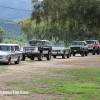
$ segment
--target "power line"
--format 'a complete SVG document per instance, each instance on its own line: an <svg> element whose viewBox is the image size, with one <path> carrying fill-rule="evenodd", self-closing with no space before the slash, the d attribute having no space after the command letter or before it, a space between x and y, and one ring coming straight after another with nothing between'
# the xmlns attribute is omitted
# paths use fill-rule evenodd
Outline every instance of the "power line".
<svg viewBox="0 0 100 100"><path fill-rule="evenodd" d="M12 9L18 10L31 12L30 10L20 9L9 7L4 6L0 6L0 7Z"/></svg>

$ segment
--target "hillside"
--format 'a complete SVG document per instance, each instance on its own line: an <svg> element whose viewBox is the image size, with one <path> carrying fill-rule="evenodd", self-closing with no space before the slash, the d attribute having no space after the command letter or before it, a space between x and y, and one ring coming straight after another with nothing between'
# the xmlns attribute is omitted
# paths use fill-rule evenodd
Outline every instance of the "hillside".
<svg viewBox="0 0 100 100"><path fill-rule="evenodd" d="M0 0L0 18L7 20L17 20L24 19L31 16L31 12L32 8L31 0ZM14 8L16 9L13 9Z"/></svg>
<svg viewBox="0 0 100 100"><path fill-rule="evenodd" d="M1 26L4 31L5 29L5 34L4 32L5 35L12 34L16 35L17 37L20 33L20 27L17 26L17 22L12 21L8 21L1 19L0 20L0 28Z"/></svg>

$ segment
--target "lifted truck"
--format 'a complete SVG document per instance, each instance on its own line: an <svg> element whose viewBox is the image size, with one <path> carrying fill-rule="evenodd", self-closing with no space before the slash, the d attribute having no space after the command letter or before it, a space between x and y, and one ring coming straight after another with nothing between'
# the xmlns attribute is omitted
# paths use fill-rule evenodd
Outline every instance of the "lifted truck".
<svg viewBox="0 0 100 100"><path fill-rule="evenodd" d="M98 56L100 52L100 45L98 40L88 40L86 41L88 46L88 51L93 53L91 54L94 55L95 55L95 51L96 52Z"/></svg>
<svg viewBox="0 0 100 100"><path fill-rule="evenodd" d="M38 61L42 61L42 58L43 56L47 58L47 60L50 60L51 59L51 55L52 47L50 41L46 40L29 40L27 44L28 45L23 46L22 49L22 59L24 62L25 58L26 57L27 57L31 59L32 60L34 60L34 57L37 57L38 59Z"/></svg>

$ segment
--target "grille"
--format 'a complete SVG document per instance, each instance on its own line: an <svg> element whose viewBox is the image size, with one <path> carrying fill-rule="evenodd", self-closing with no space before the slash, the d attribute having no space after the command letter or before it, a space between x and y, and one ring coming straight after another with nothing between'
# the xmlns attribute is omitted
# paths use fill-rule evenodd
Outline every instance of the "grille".
<svg viewBox="0 0 100 100"><path fill-rule="evenodd" d="M80 50L80 47L71 47L71 50Z"/></svg>
<svg viewBox="0 0 100 100"><path fill-rule="evenodd" d="M61 50L52 50L52 52L61 52Z"/></svg>
<svg viewBox="0 0 100 100"><path fill-rule="evenodd" d="M36 48L32 47L25 47L22 49L27 50L34 50Z"/></svg>
<svg viewBox="0 0 100 100"><path fill-rule="evenodd" d="M1 59L3 56L0 56Z"/></svg>

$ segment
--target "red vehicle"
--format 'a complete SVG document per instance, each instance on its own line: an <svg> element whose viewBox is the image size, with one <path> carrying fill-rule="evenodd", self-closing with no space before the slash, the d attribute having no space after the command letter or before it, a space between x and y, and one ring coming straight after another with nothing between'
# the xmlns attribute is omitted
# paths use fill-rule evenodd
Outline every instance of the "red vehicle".
<svg viewBox="0 0 100 100"><path fill-rule="evenodd" d="M95 51L99 56L100 50L100 45L98 40L88 40L86 41L88 46L88 50L90 53L91 51L93 55L95 55Z"/></svg>

